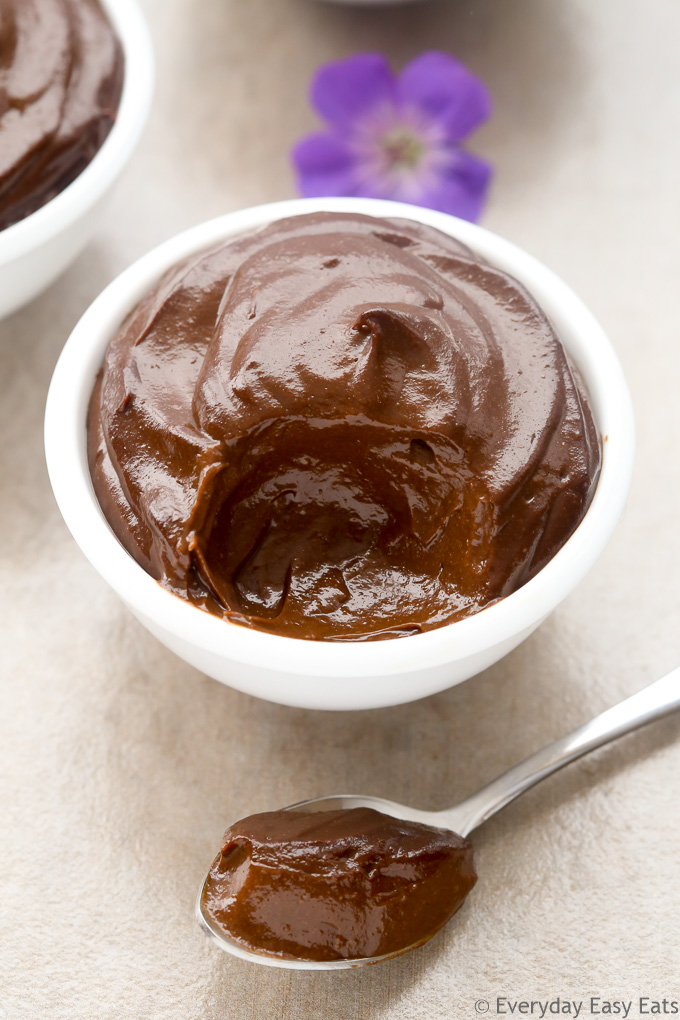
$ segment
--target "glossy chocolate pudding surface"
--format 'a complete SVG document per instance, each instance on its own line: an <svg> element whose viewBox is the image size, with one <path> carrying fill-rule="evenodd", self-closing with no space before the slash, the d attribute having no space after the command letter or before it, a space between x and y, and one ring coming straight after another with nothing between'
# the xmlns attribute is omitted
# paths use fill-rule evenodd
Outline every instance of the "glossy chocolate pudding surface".
<svg viewBox="0 0 680 1020"><path fill-rule="evenodd" d="M216 614L251 627L294 637L333 640L397 637L424 631L470 615L519 588L547 563L577 527L590 503L600 468L600 445L582 382L547 318L521 284L443 233L414 221L320 213L286 219L193 256L171 270L129 316L110 343L93 393L88 416L89 462L97 497L117 537L142 566L172 592Z"/></svg>
<svg viewBox="0 0 680 1020"><path fill-rule="evenodd" d="M40 208L70 184L86 167L102 145L114 122L122 90L124 61L121 45L97 0L0 0L0 230L8 227Z"/></svg>
<svg viewBox="0 0 680 1020"><path fill-rule="evenodd" d="M457 911L476 882L471 843L452 832L413 822L398 820L368 808L326 812L277 811L253 815L232 825L225 834L222 849L212 866L202 896L202 910L216 927L248 950L293 959L323 961L370 958L399 953L427 941Z"/></svg>

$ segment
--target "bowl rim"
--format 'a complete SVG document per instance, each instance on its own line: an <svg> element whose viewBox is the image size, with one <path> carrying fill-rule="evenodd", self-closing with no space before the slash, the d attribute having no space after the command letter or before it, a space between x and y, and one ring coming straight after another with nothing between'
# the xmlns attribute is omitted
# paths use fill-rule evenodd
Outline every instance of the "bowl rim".
<svg viewBox="0 0 680 1020"><path fill-rule="evenodd" d="M99 0L120 41L124 56L123 87L115 121L102 145L87 165L69 185L38 209L0 232L0 267L20 258L55 237L89 210L109 189L130 157L140 137L150 110L154 85L154 54L150 34L138 0Z"/></svg>
<svg viewBox="0 0 680 1020"><path fill-rule="evenodd" d="M633 406L620 363L601 326L571 288L533 256L482 227L433 210L375 199L320 198L288 200L233 212L190 228L154 248L124 271L95 299L73 330L56 365L48 395L45 420L45 448L49 475L58 506L75 540L92 565L139 617L214 656L280 674L353 678L404 674L457 662L501 644L542 621L582 578L605 546L622 512L632 475L634 448ZM356 212L379 217L402 217L429 224L460 240L519 279L542 305L583 376L602 443L602 466L594 497L580 525L550 561L531 580L509 596L464 619L401 640L372 642L324 642L264 633L214 616L162 588L125 550L108 525L94 493L87 462L85 417L92 386L109 340L126 315L166 270L183 258L221 240L280 218L318 211Z"/></svg>

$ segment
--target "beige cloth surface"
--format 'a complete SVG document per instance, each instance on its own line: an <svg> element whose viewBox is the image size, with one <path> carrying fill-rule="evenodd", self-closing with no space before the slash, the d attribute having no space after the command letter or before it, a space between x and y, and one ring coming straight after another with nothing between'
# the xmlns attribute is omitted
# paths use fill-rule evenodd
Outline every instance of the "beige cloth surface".
<svg viewBox="0 0 680 1020"><path fill-rule="evenodd" d="M327 6L307 0L143 0L159 56L157 97L149 128L91 247L50 291L0 327L0 597L2 601L1 868L0 1018L78 1020L321 1018L473 1018L477 999L489 1000L489 1017L511 1007L495 1000L583 1000L581 1016L591 1015L589 997L634 1001L628 1016L637 1017L639 996L680 1000L680 718L671 718L573 765L506 809L476 835L479 884L459 916L429 945L397 961L352 972L305 974L254 967L222 954L204 938L193 919L194 894L229 819L338 789L373 792L434 809L456 801L529 753L674 667L680 660L680 481L679 212L680 8L676 0L451 0L376 11ZM494 118L472 145L498 165L485 224L536 254L574 286L606 327L625 367L638 415L637 465L627 512L610 546L588 578L528 642L480 677L414 705L357 714L325 714L286 709L241 695L185 666L144 631L88 565L65 529L51 495L42 456L42 409L53 364L73 324L101 288L130 261L177 230L227 210L294 195L287 148L316 122L304 94L317 63L362 49L383 49L398 65L431 46L451 50L488 81L497 102Z"/></svg>

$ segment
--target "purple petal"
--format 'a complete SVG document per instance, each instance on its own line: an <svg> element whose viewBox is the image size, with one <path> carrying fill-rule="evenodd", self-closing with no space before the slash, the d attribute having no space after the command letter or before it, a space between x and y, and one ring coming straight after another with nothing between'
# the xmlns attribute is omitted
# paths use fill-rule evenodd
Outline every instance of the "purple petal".
<svg viewBox="0 0 680 1020"><path fill-rule="evenodd" d="M476 223L482 215L493 170L490 164L476 156L461 149L452 150L451 160L448 165L438 168L437 175L438 179L422 191L417 200L413 199L417 204L448 213Z"/></svg>
<svg viewBox="0 0 680 1020"><path fill-rule="evenodd" d="M380 105L393 104L395 99L395 79L384 56L376 53L362 53L341 61L329 63L319 68L312 83L310 100L319 114L333 126L346 127L374 107Z"/></svg>
<svg viewBox="0 0 680 1020"><path fill-rule="evenodd" d="M356 177L356 168L355 159L349 151L343 138L339 135L316 133L305 137L292 149L291 158L298 177L298 189L304 197L316 197L334 195L355 195Z"/></svg>
<svg viewBox="0 0 680 1020"><path fill-rule="evenodd" d="M490 116L492 105L491 97L486 85L457 60L448 54L436 51L428 51L410 62L404 69L397 82L397 95L399 104L418 107L443 126L449 141L460 141Z"/></svg>

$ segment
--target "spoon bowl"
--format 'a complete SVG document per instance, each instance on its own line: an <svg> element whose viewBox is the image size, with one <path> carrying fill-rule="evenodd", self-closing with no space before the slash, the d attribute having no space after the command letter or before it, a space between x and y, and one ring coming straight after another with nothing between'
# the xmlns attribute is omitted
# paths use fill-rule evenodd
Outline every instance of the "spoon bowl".
<svg viewBox="0 0 680 1020"><path fill-rule="evenodd" d="M425 811L379 797L348 794L338 794L301 801L284 809L291 811L331 811L369 808L395 818L449 830L465 837L504 806L549 775L585 754L627 733L637 729L680 708L680 667L529 757L457 805L441 811ZM196 912L199 924L220 948L240 958L262 965L302 970L327 970L352 968L376 963L401 955L421 945L436 933L389 954L364 958L312 961L259 953L244 947L214 923L204 908L204 892L210 875L209 871L198 893Z"/></svg>

